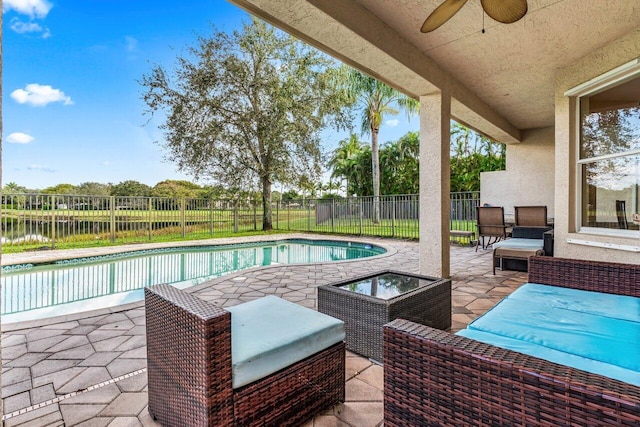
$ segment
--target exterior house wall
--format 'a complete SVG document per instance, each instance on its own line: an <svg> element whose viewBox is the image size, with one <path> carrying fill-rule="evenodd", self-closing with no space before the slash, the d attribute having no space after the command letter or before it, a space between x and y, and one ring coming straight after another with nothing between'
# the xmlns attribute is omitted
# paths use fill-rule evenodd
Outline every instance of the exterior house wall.
<svg viewBox="0 0 640 427"><path fill-rule="evenodd" d="M555 117L555 171L555 240L554 255L563 257L613 261L640 264L640 253L614 248L596 247L592 245L622 246L628 249L640 247L640 233L635 237L616 237L583 232L578 232L579 224L576 212L578 202L577 163L577 138L576 115L574 103L564 94L569 90L639 57L640 53L640 28L620 39L593 52L570 66L558 71L556 76Z"/></svg>
<svg viewBox="0 0 640 427"><path fill-rule="evenodd" d="M554 218L554 176L555 157L554 150L554 127L543 128L522 131L523 141L519 144L507 145L506 154L506 170L501 171L481 173L481 203L504 207L506 220L513 219L514 206L547 206L548 218Z"/></svg>

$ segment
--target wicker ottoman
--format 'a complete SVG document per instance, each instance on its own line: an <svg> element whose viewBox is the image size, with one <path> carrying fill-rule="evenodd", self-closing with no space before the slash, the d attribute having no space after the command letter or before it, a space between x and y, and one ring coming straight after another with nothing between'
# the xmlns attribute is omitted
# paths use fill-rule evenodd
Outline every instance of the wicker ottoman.
<svg viewBox="0 0 640 427"><path fill-rule="evenodd" d="M318 311L342 320L345 324L347 349L380 362L383 362L383 325L398 318L402 318L443 330L451 328L451 280L390 271L381 271L376 273L337 283L318 287Z"/></svg>

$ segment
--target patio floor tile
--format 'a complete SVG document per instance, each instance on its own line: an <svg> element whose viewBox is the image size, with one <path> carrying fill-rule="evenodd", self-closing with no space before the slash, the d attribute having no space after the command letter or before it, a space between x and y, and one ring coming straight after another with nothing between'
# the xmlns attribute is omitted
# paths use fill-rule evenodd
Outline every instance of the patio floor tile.
<svg viewBox="0 0 640 427"><path fill-rule="evenodd" d="M108 384L108 385L101 387L95 389L84 393L80 393L61 402L62 406L69 404L101 404L105 405L109 404L120 395L121 391L116 384Z"/></svg>
<svg viewBox="0 0 640 427"><path fill-rule="evenodd" d="M348 380L352 378L373 364L367 359L363 357L346 357L345 365L346 367L346 379Z"/></svg>
<svg viewBox="0 0 640 427"><path fill-rule="evenodd" d="M304 425L306 427L350 427L349 425L335 416L331 415L330 416L322 415L315 418L315 419Z"/></svg>
<svg viewBox="0 0 640 427"><path fill-rule="evenodd" d="M64 404L59 406L66 425L73 426L80 423L94 418L104 409L106 405L88 404Z"/></svg>
<svg viewBox="0 0 640 427"><path fill-rule="evenodd" d="M160 424L154 420L153 419L149 413L147 407L145 407L142 411L138 417L139 420L144 427L160 427Z"/></svg>
<svg viewBox="0 0 640 427"><path fill-rule="evenodd" d="M108 423L108 427L141 427L142 425L140 421L137 417L118 417L113 420L109 425Z"/></svg>
<svg viewBox="0 0 640 427"><path fill-rule="evenodd" d="M7 397L3 399L3 410L8 413L10 413L26 407L31 406L30 392L26 391Z"/></svg>
<svg viewBox="0 0 640 427"><path fill-rule="evenodd" d="M144 390L147 385L147 376L146 372L144 373L138 374L117 382L116 384L119 389L123 392L140 392Z"/></svg>
<svg viewBox="0 0 640 427"><path fill-rule="evenodd" d="M79 364L81 362L78 360L44 360L36 364L31 367L31 373L33 377L38 377L66 369L71 368ZM4 377L3 382L4 384Z"/></svg>
<svg viewBox="0 0 640 427"><path fill-rule="evenodd" d="M19 344L9 347L2 347L2 360L13 360L24 355L28 353L27 346L26 344Z"/></svg>
<svg viewBox="0 0 640 427"><path fill-rule="evenodd" d="M5 421L5 427L14 427L18 426L25 427L29 426L32 427L40 427L44 425L64 425L62 416L58 404L54 404L45 406L29 412L10 418ZM60 424L53 424L58 422Z"/></svg>
<svg viewBox="0 0 640 427"><path fill-rule="evenodd" d="M84 369L84 371L68 382L61 387L56 387L56 394L65 394L85 389L90 386L95 385L112 378L104 367L89 367Z"/></svg>
<svg viewBox="0 0 640 427"><path fill-rule="evenodd" d="M102 416L113 416L136 417L140 414L143 409L147 407L148 401L147 393L140 392L142 393L122 393L99 414Z"/></svg>
<svg viewBox="0 0 640 427"><path fill-rule="evenodd" d="M372 427L378 426L383 420L383 408L381 402L346 402L342 407L341 412L335 415L341 420L353 426Z"/></svg>
<svg viewBox="0 0 640 427"><path fill-rule="evenodd" d="M28 368L12 368L7 371L2 373L2 383L3 387L23 382L31 378L30 371Z"/></svg>
<svg viewBox="0 0 640 427"><path fill-rule="evenodd" d="M112 377L117 377L146 367L146 359L130 359L118 358L109 364L107 368Z"/></svg>
<svg viewBox="0 0 640 427"><path fill-rule="evenodd" d="M32 378L24 381L7 386L3 385L2 388L2 399L22 392L31 390L33 387Z"/></svg>
<svg viewBox="0 0 640 427"><path fill-rule="evenodd" d="M7 348L20 344L26 344L26 336L23 334L14 334L16 335L11 335L3 336L2 339L2 349L4 353L5 348Z"/></svg>
<svg viewBox="0 0 640 427"><path fill-rule="evenodd" d="M363 401L367 402L376 401L381 402L383 399L383 394L381 390L361 380L356 377L346 382L346 402L352 402Z"/></svg>
<svg viewBox="0 0 640 427"><path fill-rule="evenodd" d="M116 358L122 354L121 352L95 352L81 362L78 366L106 366L110 363Z"/></svg>
<svg viewBox="0 0 640 427"><path fill-rule="evenodd" d="M31 404L34 405L53 399L57 396L56 395L52 384L46 384L46 385L34 388L30 390Z"/></svg>
<svg viewBox="0 0 640 427"><path fill-rule="evenodd" d="M107 427L114 419L115 418L105 417L97 417L83 422L77 425L76 427Z"/></svg>
<svg viewBox="0 0 640 427"><path fill-rule="evenodd" d="M383 372L383 367L379 365L374 364L362 372L357 376L357 379L361 380L378 389L383 390L384 383Z"/></svg>
<svg viewBox="0 0 640 427"><path fill-rule="evenodd" d="M60 371L56 371L48 374L32 378L33 386L36 387L50 383L53 383L54 389L58 390L61 387L86 370L88 368L83 368L73 367L75 368L64 369Z"/></svg>
<svg viewBox="0 0 640 427"><path fill-rule="evenodd" d="M6 367L23 367L27 368L32 366L49 357L49 353L25 353L25 354L5 364Z"/></svg>

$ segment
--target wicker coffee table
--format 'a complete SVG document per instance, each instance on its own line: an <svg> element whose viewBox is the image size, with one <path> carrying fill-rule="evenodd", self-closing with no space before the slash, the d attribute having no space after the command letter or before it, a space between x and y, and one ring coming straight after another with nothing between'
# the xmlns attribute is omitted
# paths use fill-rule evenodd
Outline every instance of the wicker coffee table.
<svg viewBox="0 0 640 427"><path fill-rule="evenodd" d="M383 360L383 325L398 318L402 318L443 330L451 328L451 280L390 271L381 271L372 274L329 285L318 287L318 311L333 316L345 322L347 349L380 362Z"/></svg>

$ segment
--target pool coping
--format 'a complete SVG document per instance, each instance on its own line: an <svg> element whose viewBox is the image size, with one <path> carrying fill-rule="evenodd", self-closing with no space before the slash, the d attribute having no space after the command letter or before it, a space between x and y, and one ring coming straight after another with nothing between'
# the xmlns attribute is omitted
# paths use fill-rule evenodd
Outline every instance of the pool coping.
<svg viewBox="0 0 640 427"><path fill-rule="evenodd" d="M231 278L239 276L249 271L279 269L291 266L320 265L333 265L338 264L360 262L393 256L397 253L397 249L392 246L384 244L384 238L349 236L321 235L293 233L273 234L261 236L245 236L234 238L211 239L192 241L154 243L136 245L133 251L131 245L125 245L95 248L69 249L48 251L49 258L45 261L33 262L34 264L51 263L59 260L90 257L161 248L189 247L220 245L229 245L241 243L257 243L271 241L303 239L317 241L351 241L359 243L370 243L385 249L385 253L365 258L315 263L280 264L265 266L257 266L227 274L184 289L183 290L190 293L200 291L212 285ZM144 300L124 304L64 315L11 323L1 323L2 332L11 332L20 330L76 321L80 319L102 316L144 307ZM13 265L17 263L5 263L5 258L14 255L21 255L21 258L26 258L25 253L9 254L2 257L2 265ZM92 254L71 256L74 254L83 253L91 250ZM20 262L16 264L29 264L30 262Z"/></svg>

